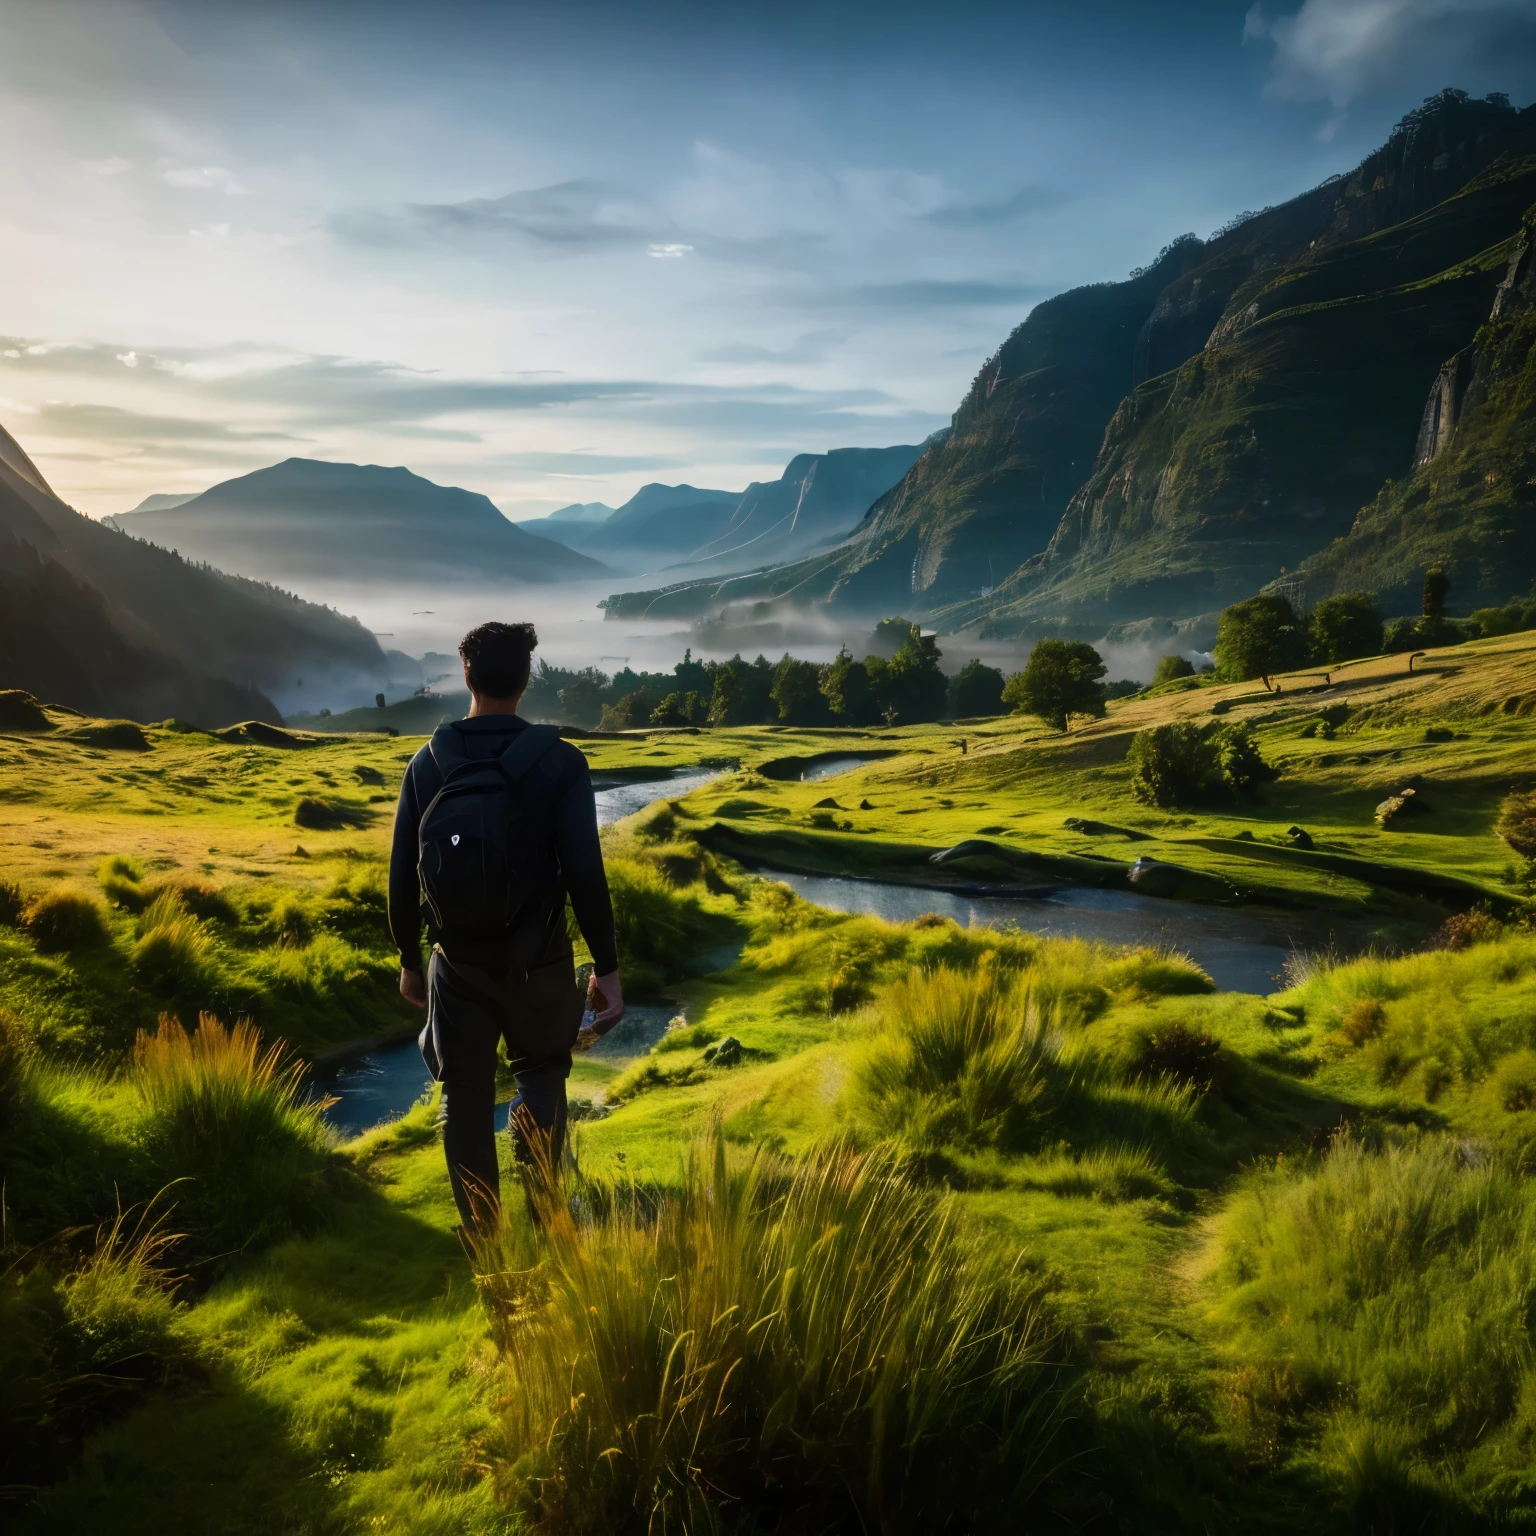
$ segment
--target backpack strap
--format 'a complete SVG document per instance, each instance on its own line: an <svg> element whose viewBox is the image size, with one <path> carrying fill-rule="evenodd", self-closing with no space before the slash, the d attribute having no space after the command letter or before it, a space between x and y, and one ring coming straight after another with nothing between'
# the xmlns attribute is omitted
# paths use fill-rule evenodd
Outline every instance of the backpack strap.
<svg viewBox="0 0 1536 1536"><path fill-rule="evenodd" d="M454 768L469 760L462 736L452 724L444 724L435 729L428 745L433 762L444 777Z"/></svg>
<svg viewBox="0 0 1536 1536"><path fill-rule="evenodd" d="M516 784L529 773L560 740L560 733L557 725L527 725L500 755L499 765L511 784Z"/></svg>

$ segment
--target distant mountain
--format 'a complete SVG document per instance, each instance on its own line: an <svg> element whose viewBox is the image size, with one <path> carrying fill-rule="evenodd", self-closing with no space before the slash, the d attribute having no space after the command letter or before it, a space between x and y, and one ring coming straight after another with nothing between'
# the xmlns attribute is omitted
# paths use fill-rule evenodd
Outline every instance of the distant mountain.
<svg viewBox="0 0 1536 1536"><path fill-rule="evenodd" d="M288 584L319 579L435 583L505 582L542 583L600 575L602 564L552 541L531 536L506 518L485 495L435 484L405 469L293 459L220 484L178 507L118 515L112 522L136 537L254 578Z"/></svg>
<svg viewBox="0 0 1536 1536"><path fill-rule="evenodd" d="M534 536L560 543L571 548L579 548L594 526L605 522L613 516L614 509L601 502L581 504L571 504L539 518L517 520L516 526Z"/></svg>
<svg viewBox="0 0 1536 1536"><path fill-rule="evenodd" d="M587 524L604 522L613 515L614 509L600 502L580 504L571 504L551 512L544 521L551 523L566 523Z"/></svg>
<svg viewBox="0 0 1536 1536"><path fill-rule="evenodd" d="M186 493L157 493L146 496L131 512L151 512L168 510L182 505L194 499L201 493L196 492Z"/></svg>
<svg viewBox="0 0 1536 1536"><path fill-rule="evenodd" d="M1520 347L1491 334L1493 305L1536 198L1536 110L1447 90L1410 114L1363 164L1278 207L1243 216L1205 241L1186 235L1125 281L1079 288L1038 305L982 369L955 414L948 439L933 443L837 549L749 575L613 596L607 614L694 615L722 602L790 599L866 614L913 613L948 631L979 624L998 636L1072 630L1091 636L1116 623L1192 618L1254 591L1302 563L1317 586L1368 577L1384 590L1409 590L1422 575L1390 570L1391 561L1421 561L1433 546L1479 568L1478 593L1531 586L1527 474L1493 462L1530 424L1513 394L1494 386ZM1464 415L1450 448L1468 456L1453 495L1451 476L1415 465L1420 422L1432 390ZM1446 359L1458 356L1456 378L1436 384Z"/></svg>
<svg viewBox="0 0 1536 1536"><path fill-rule="evenodd" d="M315 689L347 685L353 693L383 682L390 670L374 637L354 621L266 586L198 566L85 518L60 501L16 441L0 428L0 686L24 688L45 699L90 712L154 719L176 714L199 724L223 724L250 717L277 722L282 717L267 693L294 689L302 677Z"/></svg>
<svg viewBox="0 0 1536 1536"><path fill-rule="evenodd" d="M685 555L718 534L741 499L740 492L696 488L686 484L671 486L654 483L644 486L586 538L589 547L642 552L649 558L675 558Z"/></svg>

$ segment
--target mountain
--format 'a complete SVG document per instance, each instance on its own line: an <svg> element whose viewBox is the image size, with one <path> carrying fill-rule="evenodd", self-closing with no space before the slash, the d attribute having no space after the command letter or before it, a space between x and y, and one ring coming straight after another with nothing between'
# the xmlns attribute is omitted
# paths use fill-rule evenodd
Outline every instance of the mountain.
<svg viewBox="0 0 1536 1536"><path fill-rule="evenodd" d="M600 545L606 550L631 552L647 560L670 560L684 556L719 534L742 497L740 492L696 488L686 484L671 486L653 483L643 487L586 537L586 548Z"/></svg>
<svg viewBox="0 0 1536 1536"><path fill-rule="evenodd" d="M948 631L979 623L1001 635L1193 616L1257 589L1342 536L1387 480L1410 475L1423 404L1445 359L1468 346L1486 318L1536 189L1536 111L1447 90L1410 114L1361 166L1279 206L1243 216L1205 241L1186 235L1125 281L1078 288L1038 305L981 370L955 414L948 438L930 446L838 549L751 575L611 597L607 613L689 616L723 601L791 599L862 613L916 613Z"/></svg>
<svg viewBox="0 0 1536 1536"><path fill-rule="evenodd" d="M1346 179L1319 189L1332 205L1325 230L1288 261L1256 272L1232 290L1202 347L1179 365L1139 385L1115 410L1097 458L1047 545L986 602L958 606L950 621L985 615L990 633L1006 633L1061 621L1093 624L1154 615L1176 618L1211 610L1257 590L1349 530L1359 509L1389 480L1410 473L1424 402L1446 357L1469 344L1487 316L1527 210L1536 200L1536 110L1521 114L1499 102L1473 102L1452 93L1406 119L1386 145Z"/></svg>
<svg viewBox="0 0 1536 1536"><path fill-rule="evenodd" d="M718 533L692 551L683 563L689 569L718 572L735 571L787 560L846 537L874 501L897 484L924 451L919 446L903 445L880 449L845 448L818 455L796 455L777 481L750 483Z"/></svg>
<svg viewBox="0 0 1536 1536"><path fill-rule="evenodd" d="M194 499L201 493L190 492L188 493L155 493L144 498L132 511L133 513L163 511L180 506Z"/></svg>
<svg viewBox="0 0 1536 1536"><path fill-rule="evenodd" d="M312 690L344 681L357 687L382 682L390 670L374 637L354 621L265 586L191 564L174 554L138 542L75 512L58 499L18 443L0 428L0 686L17 687L84 711L153 719L175 714L199 724L221 724L250 717L279 722L282 716L266 692L293 689L299 678L308 676Z"/></svg>
<svg viewBox="0 0 1536 1536"><path fill-rule="evenodd" d="M556 524L588 524L604 522L613 515L614 509L600 502L580 504L569 504L550 513L543 521Z"/></svg>
<svg viewBox="0 0 1536 1536"><path fill-rule="evenodd" d="M602 503L571 504L556 510L543 517L517 520L516 526L531 535L560 543L570 548L579 548L594 526L605 522L612 517L614 509Z"/></svg>
<svg viewBox="0 0 1536 1536"><path fill-rule="evenodd" d="M277 582L328 580L454 583L480 581L538 583L595 576L604 569L599 563L556 542L531 536L506 518L485 495L433 483L405 469L293 459L220 484L177 507L118 515L112 523L134 536L250 577Z"/></svg>
<svg viewBox="0 0 1536 1536"><path fill-rule="evenodd" d="M1536 210L1529 211L1484 323L1471 344L1451 356L1438 372L1421 417L1411 475L1388 483L1373 502L1362 509L1346 534L1302 565L1298 578L1309 600L1352 589L1374 590L1390 610L1416 611L1426 568L1440 565L1452 579L1453 600L1462 608L1494 605L1526 594L1536 578Z"/></svg>

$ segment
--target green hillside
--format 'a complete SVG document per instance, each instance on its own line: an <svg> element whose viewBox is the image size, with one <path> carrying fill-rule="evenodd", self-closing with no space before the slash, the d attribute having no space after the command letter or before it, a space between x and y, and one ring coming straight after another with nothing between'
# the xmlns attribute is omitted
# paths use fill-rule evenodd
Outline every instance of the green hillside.
<svg viewBox="0 0 1536 1536"><path fill-rule="evenodd" d="M293 1076L235 1018L309 1053L418 1025L395 996L381 887L395 786L419 738L129 728L15 704L0 743L0 1164L8 1210L0 1268L0 1500L16 1532L485 1533L674 1529L895 1532L953 1517L965 1530L1350 1531L1516 1529L1536 1514L1528 1451L1536 1386L1536 1218L1527 1171L1536 1139L1536 943L1529 928L1531 831L1506 798L1532 786L1534 636L1522 635L1279 681L1281 692L1193 681L1125 701L1065 737L1013 716L966 727L841 733L754 728L582 742L596 769L654 769L729 758L737 769L604 832L630 990L667 999L674 1025L625 1067L583 1057L571 1080L581 1119L563 1190L513 1196L504 1230L468 1254L456 1239L433 1103L345 1143L324 1128ZM1041 879L1111 885L1148 852L1229 913L1255 903L1314 943L1267 997L1220 991L1184 956L923 918L898 925L819 909L753 869L796 868L977 889ZM1252 800L1166 812L1131 798L1125 751L1135 731L1211 715L1244 720L1282 776ZM819 784L793 774L814 753L891 753ZM1373 802L1415 775L1428 809L1379 827Z"/></svg>
<svg viewBox="0 0 1536 1536"><path fill-rule="evenodd" d="M1471 345L1443 368L1421 439L1420 461L1410 476L1389 482L1361 512L1346 535L1301 566L1307 592L1319 598L1335 591L1372 589L1387 603L1411 612L1426 569L1439 565L1451 576L1457 604L1463 607L1497 604L1526 594L1536 576L1536 212L1528 212L1488 318Z"/></svg>

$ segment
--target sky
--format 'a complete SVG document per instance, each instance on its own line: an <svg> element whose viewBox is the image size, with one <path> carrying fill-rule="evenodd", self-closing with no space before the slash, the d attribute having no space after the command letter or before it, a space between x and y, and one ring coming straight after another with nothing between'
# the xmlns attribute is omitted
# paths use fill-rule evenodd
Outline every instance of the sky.
<svg viewBox="0 0 1536 1536"><path fill-rule="evenodd" d="M945 423L983 361L1041 298L1079 284L1121 278L1185 230L1200 234L1352 166L1426 95L1446 85L1536 100L1536 6L1529 0L1079 0L1072 5L671 4L625 5L305 0L0 0L0 419L65 499L94 516L126 510L152 492L191 492L292 455L393 465L489 494L510 516L534 516L571 501L619 502L652 479L733 488L776 475L796 452L918 441Z"/></svg>

